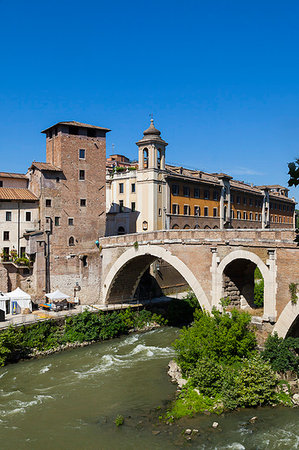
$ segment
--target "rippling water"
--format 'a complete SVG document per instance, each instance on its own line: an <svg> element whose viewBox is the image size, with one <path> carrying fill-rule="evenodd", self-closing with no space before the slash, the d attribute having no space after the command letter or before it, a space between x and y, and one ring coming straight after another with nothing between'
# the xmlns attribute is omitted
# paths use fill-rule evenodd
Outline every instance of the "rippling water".
<svg viewBox="0 0 299 450"><path fill-rule="evenodd" d="M163 407L174 396L175 386L170 383L166 371L168 362L175 355L170 345L179 332L173 328L165 328L141 334L137 334L54 355L43 359L23 362L0 369L0 405L1 449L137 449L166 449L187 447L202 449L294 449L299 447L299 409L272 408L235 412L218 417L204 416L180 421L177 425L167 426L159 423L157 407ZM188 443L181 432L188 427L199 429L199 435ZM118 413L125 417L124 425L118 428L113 424ZM219 421L219 429L213 430L210 426L214 420ZM258 420L254 425L248 422L253 415L258 416Z"/></svg>

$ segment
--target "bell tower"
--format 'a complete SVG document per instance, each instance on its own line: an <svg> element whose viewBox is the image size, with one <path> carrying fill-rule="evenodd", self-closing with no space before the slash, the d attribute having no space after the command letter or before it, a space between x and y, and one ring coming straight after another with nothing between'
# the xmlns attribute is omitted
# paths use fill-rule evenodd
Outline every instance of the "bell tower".
<svg viewBox="0 0 299 450"><path fill-rule="evenodd" d="M155 128L153 118L152 118L149 128L143 132L143 138L136 143L139 149L138 158L138 169L137 173L138 191L138 195L137 202L140 207L140 213L137 222L137 232L146 231L151 231L166 228L166 193L165 170L165 149L168 144L161 138L161 132Z"/></svg>

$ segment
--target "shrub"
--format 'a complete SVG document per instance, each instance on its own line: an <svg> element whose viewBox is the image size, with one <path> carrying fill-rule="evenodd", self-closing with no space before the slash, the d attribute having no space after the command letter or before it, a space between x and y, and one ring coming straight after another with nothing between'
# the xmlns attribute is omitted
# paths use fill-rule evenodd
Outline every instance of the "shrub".
<svg viewBox="0 0 299 450"><path fill-rule="evenodd" d="M121 426L122 424L123 426L124 421L124 417L121 415L117 415L117 416L114 422L117 427Z"/></svg>
<svg viewBox="0 0 299 450"><path fill-rule="evenodd" d="M197 388L202 394L207 396L214 397L221 392L224 378L224 370L222 366L218 363L212 360L206 358L197 362L196 366L190 373L190 381L192 385Z"/></svg>
<svg viewBox="0 0 299 450"><path fill-rule="evenodd" d="M237 372L234 380L235 384L236 400L238 405L242 407L254 407L277 402L276 388L278 384L278 379L275 373L272 369L269 363L264 361L261 355L257 354L252 357L243 361L241 369Z"/></svg>
<svg viewBox="0 0 299 450"><path fill-rule="evenodd" d="M264 280L262 279L257 282L255 282L254 289L254 304L258 307L260 308L263 307L264 303Z"/></svg>
<svg viewBox="0 0 299 450"><path fill-rule="evenodd" d="M0 333L0 366L4 366L6 362L10 361L16 352L21 352L23 348L21 330L13 327L9 327L8 329L4 330Z"/></svg>
<svg viewBox="0 0 299 450"><path fill-rule="evenodd" d="M56 321L52 320L47 321L43 322L26 327L21 328L23 346L29 349L30 348L34 348L40 350L47 350L56 347L60 342L61 333L60 332L60 328Z"/></svg>
<svg viewBox="0 0 299 450"><path fill-rule="evenodd" d="M277 333L272 334L274 335L269 335L265 343L265 347L262 353L262 357L266 360L270 362L271 366L275 371L279 372L284 373L288 371L292 371L299 375L299 338L295 338L289 337L285 339L278 337Z"/></svg>
<svg viewBox="0 0 299 450"><path fill-rule="evenodd" d="M251 320L250 315L245 312L240 312L234 309L229 313L221 313L214 309L212 315L205 311L201 311L197 310L194 315L195 319L194 323L188 328L183 329L179 338L174 342L174 346L177 352L177 360L184 374L189 374L196 366L198 361L207 358L220 363L231 364L251 355L256 346L256 339L254 333L249 330L248 326Z"/></svg>

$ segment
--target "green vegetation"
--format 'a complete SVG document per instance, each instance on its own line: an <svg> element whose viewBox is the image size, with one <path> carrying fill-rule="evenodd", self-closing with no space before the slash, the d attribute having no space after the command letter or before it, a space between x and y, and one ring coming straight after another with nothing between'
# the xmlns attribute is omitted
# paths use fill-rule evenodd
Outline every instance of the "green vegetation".
<svg viewBox="0 0 299 450"><path fill-rule="evenodd" d="M291 339L289 341L280 339L276 336L268 338L268 343L264 352L260 355L256 348L256 339L254 333L249 329L250 317L248 313L233 309L230 313L213 310L212 314L196 310L194 323L188 328L183 329L180 336L173 344L177 352L177 361L188 381L166 414L166 420L171 421L187 415L192 415L206 410L215 413L220 413L224 410L240 407L253 407L271 404L291 404L290 394L283 389L276 372L280 369L283 371L298 368L298 357L294 360L294 350L299 348L299 340ZM282 353L280 346L284 349Z"/></svg>
<svg viewBox="0 0 299 450"><path fill-rule="evenodd" d="M190 324L193 320L195 311L200 308L199 302L196 297L192 291L190 291L185 298L181 299L172 299L165 307L165 313L168 323L168 325L173 326L180 326Z"/></svg>
<svg viewBox="0 0 299 450"><path fill-rule="evenodd" d="M256 307L261 308L263 307L264 303L264 280L262 275L258 267L256 267L254 274L254 303Z"/></svg>
<svg viewBox="0 0 299 450"><path fill-rule="evenodd" d="M290 283L289 286L289 291L291 295L291 300L292 304L297 304L297 287L298 287L296 283Z"/></svg>
<svg viewBox="0 0 299 450"><path fill-rule="evenodd" d="M296 187L299 183L299 158L295 160L295 161L288 164L289 172L290 177L288 182L289 186L294 186Z"/></svg>
<svg viewBox="0 0 299 450"><path fill-rule="evenodd" d="M127 333L131 329L140 329L146 325L157 323L161 325L167 324L167 320L161 316L146 310L139 311L134 311L129 308L123 311L108 313L94 313L87 311L77 315L66 318L63 323L53 320L49 320L28 326L16 327L11 327L0 332L0 366L13 361L28 357L34 350L43 351L56 348L67 343L72 343L88 341L98 341L110 339Z"/></svg>
<svg viewBox="0 0 299 450"><path fill-rule="evenodd" d="M273 370L282 374L288 371L295 372L299 377L299 338L288 337L284 339L278 337L277 332L273 335L269 335L265 343L265 347L262 353L262 357L270 363Z"/></svg>
<svg viewBox="0 0 299 450"><path fill-rule="evenodd" d="M117 415L117 416L114 422L117 427L121 426L122 424L123 426L124 421L124 417L121 415Z"/></svg>
<svg viewBox="0 0 299 450"><path fill-rule="evenodd" d="M211 315L205 311L196 311L194 315L195 320L191 327L183 329L179 338L175 341L174 346L177 352L177 360L184 374L188 376L191 371L195 368L198 361L206 358L220 363L231 364L237 361L241 361L243 357L247 357L252 353L256 346L256 339L254 333L247 328L251 320L250 314L233 309L230 313L221 313L215 309Z"/></svg>

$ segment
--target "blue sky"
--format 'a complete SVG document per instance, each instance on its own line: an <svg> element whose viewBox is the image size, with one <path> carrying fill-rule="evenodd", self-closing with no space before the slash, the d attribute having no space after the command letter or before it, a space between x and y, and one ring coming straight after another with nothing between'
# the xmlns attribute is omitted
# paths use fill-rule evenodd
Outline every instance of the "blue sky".
<svg viewBox="0 0 299 450"><path fill-rule="evenodd" d="M226 172L238 179L258 184L288 184L287 163L299 156L299 1L253 0L219 0L101 1L7 1L0 0L1 69L0 74L0 138L1 170L25 172L33 159L45 161L45 137L39 131L59 121L74 120L111 128L107 141L107 155L114 151L135 158L137 154L136 142L149 124L149 114L154 113L155 124L162 132L162 136L169 144L167 151L168 162L215 172ZM299 202L299 188L290 191Z"/></svg>

